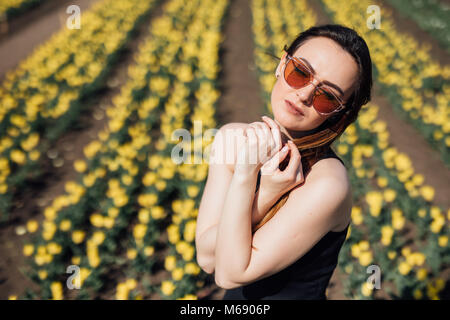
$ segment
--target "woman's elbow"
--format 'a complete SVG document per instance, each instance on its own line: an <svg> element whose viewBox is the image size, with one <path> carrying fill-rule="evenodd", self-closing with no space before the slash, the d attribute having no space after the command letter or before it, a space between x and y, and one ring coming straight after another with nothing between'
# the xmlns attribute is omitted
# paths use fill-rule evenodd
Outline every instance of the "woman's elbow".
<svg viewBox="0 0 450 320"><path fill-rule="evenodd" d="M235 283L221 276L217 273L215 275L215 282L218 287L228 290L236 288L240 286L240 284Z"/></svg>
<svg viewBox="0 0 450 320"><path fill-rule="evenodd" d="M204 257L197 255L197 263L201 269L205 272L209 274L212 274L214 271L215 267L214 263L214 259Z"/></svg>

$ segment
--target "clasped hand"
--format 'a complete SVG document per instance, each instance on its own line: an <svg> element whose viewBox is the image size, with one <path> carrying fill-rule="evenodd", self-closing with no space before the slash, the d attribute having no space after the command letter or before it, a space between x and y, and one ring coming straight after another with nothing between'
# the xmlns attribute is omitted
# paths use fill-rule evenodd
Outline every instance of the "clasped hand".
<svg viewBox="0 0 450 320"><path fill-rule="evenodd" d="M300 152L295 144L290 140L283 146L280 129L276 123L269 117L263 116L263 122L256 122L250 123L248 128L244 130L244 135L239 146L235 168L235 174L246 175L256 175L260 169L261 171L260 190L266 194L276 196L281 195L295 186L303 182L304 178L303 175ZM279 170L279 164L290 154L289 162L284 170Z"/></svg>

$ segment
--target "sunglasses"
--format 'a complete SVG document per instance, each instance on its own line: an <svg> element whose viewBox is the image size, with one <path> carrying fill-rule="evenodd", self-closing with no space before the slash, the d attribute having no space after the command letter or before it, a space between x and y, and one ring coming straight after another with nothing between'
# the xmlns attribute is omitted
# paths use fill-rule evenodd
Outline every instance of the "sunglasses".
<svg viewBox="0 0 450 320"><path fill-rule="evenodd" d="M284 79L289 86L295 89L299 89L304 87L313 81L314 77L313 73L305 62L302 61L302 58L297 57L293 57L288 54L285 46L283 50L287 53L286 58L286 62L284 66L284 70L282 71ZM345 107L341 99L331 91L321 87L316 86L313 95L312 105L319 114L326 115L338 112Z"/></svg>

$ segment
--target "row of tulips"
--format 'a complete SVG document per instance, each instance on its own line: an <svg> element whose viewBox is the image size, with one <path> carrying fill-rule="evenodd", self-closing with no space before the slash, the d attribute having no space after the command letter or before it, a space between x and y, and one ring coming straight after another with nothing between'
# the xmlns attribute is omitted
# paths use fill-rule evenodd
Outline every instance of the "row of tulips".
<svg viewBox="0 0 450 320"><path fill-rule="evenodd" d="M30 180L39 178L45 160L42 156L60 135L64 132L76 121L84 106L83 99L102 86L120 52L131 36L132 32L145 14L157 5L157 0L148 1L128 0L123 1L103 0L93 5L91 9L83 13L83 24L81 29L63 29L38 48L14 70L8 73L0 89L0 165L0 218L6 221L15 194ZM125 16L124 11L128 12Z"/></svg>
<svg viewBox="0 0 450 320"><path fill-rule="evenodd" d="M2 0L0 4L0 22L2 22L2 20L8 20L26 10L30 8L43 2L45 0Z"/></svg>
<svg viewBox="0 0 450 320"><path fill-rule="evenodd" d="M213 137L207 135L206 131L216 127L215 116L216 103L220 95L216 88L217 77L219 70L219 50L221 38L222 21L228 4L227 0L215 1L209 0L204 2L204 10L201 14L201 23L195 36L202 39L201 44L196 51L198 59L196 79L199 83L195 93L196 102L192 109L190 117L186 119L190 126L190 135L194 138L190 141L184 141L183 148L188 154L187 161L180 164L177 168L178 192L179 196L171 202L172 213L171 218L171 223L167 228L169 243L169 254L166 259L165 264L166 270L171 272L172 277L163 283L161 288L164 299L195 299L198 291L204 286L208 275L201 270L196 261L195 248L195 239L196 219L201 198L208 171L208 165L204 160L209 154L209 147ZM198 133L198 124L200 124L202 131Z"/></svg>
<svg viewBox="0 0 450 320"><path fill-rule="evenodd" d="M140 197L154 195L150 204L141 197L138 202L142 207L139 212L139 223L134 227L142 232L131 243L127 252L137 252L139 239L149 239L154 236L154 231L162 225L155 225L155 221L169 216L170 220L167 229L168 252L164 258L164 267L169 278L163 280L158 288L151 284L150 269L143 269L137 276L139 281L145 284L144 293L156 292L161 299L196 299L196 292L204 283L205 274L200 274L201 270L196 262L194 241L195 229L195 220L199 199L194 200L199 194L207 173L207 164L184 163L177 167L171 156L176 144L172 138L174 130L190 126L195 121L199 121L207 127L215 126L213 102L219 97L213 86L217 71L217 60L220 37L220 24L227 2L202 1L202 7L196 7L200 2L190 2L195 5L190 9L197 13L188 28L187 37L182 48L183 56L188 63L178 68L178 75L189 88L181 86L173 91L177 93L174 97L173 104L167 105L167 111L161 118L161 137L156 143L158 152L152 155L149 164L149 170L142 182L148 186ZM182 141L181 144L184 155L189 155L191 141ZM179 43L176 33L166 33L168 42ZM119 287L124 287L122 282L116 289L122 299L130 298ZM170 198L171 202L168 214L164 208L165 200ZM187 102L195 99L195 108ZM153 202L161 199L156 207ZM193 113L189 122L188 113ZM191 137L195 133L191 130Z"/></svg>
<svg viewBox="0 0 450 320"><path fill-rule="evenodd" d="M159 80L163 95L168 95L163 114L159 116L159 137L155 144L155 152L149 157L142 183L144 186L137 198L138 204L138 220L133 226L133 236L129 239L126 252L130 262L128 274L144 285L135 292L139 297L157 293L159 299L167 289L165 282L159 283L153 282L154 271L149 264L148 252L154 256L155 249L159 246L161 240L165 251L167 244L166 235L163 234L168 223L170 211L170 199L176 195L177 183L175 179L176 169L176 163L171 159L172 135L175 130L184 127L184 119L189 110L189 103L195 83L194 79L195 53L191 50L193 45L196 46L196 38L191 38L193 28L200 20L200 1L173 1L171 4L174 10L171 19L164 18L155 22L160 28L153 28L154 38L142 47L141 60L137 67L141 70L148 70L153 67L146 58L154 54L155 40L162 44L161 48L162 56L168 57L165 63L168 67L168 71ZM118 283L116 293L116 299L132 299L133 297L119 288L123 284ZM163 257L165 265L167 259L165 254ZM172 81L174 86L168 86ZM157 262L155 257L152 262Z"/></svg>
<svg viewBox="0 0 450 320"><path fill-rule="evenodd" d="M114 107L108 109L108 128L99 133L99 140L92 141L85 149L86 160L75 161L75 167L81 174L78 182L68 182L66 191L78 193L76 198L65 195L58 197L44 212L46 219L42 224L42 233L24 247L24 254L34 259L31 263L32 278L37 281L42 289L40 297L56 299L71 295L63 289L64 270L69 262L80 267L82 284L77 298L93 297L111 280L109 276L116 266L127 278L117 284L115 298L120 299L138 299L147 294L159 292L162 296L168 287L164 282L160 290L152 280L153 267L156 261L155 252L167 212L164 206L176 191L177 181L173 179L175 172L175 164L171 158L171 135L174 130L185 126L184 114L189 112L189 101L195 86L193 68L202 70L197 79L210 76L212 72L210 64L199 68L205 62L198 62L200 52L217 47L217 43L211 44L211 31L205 29L214 29L214 25L205 23L208 10L223 11L216 3L200 8L200 1L173 0L166 5L163 15L152 23L149 40L142 45L136 58L137 64L129 68L129 80L122 90L121 94L114 99ZM187 284L191 283L200 270L191 256L191 262L186 265L183 272L192 278L184 280ZM147 133L159 125L161 138L150 145L151 140ZM27 226L29 232L35 232L39 226L36 221L30 221ZM30 291L24 297L34 297ZM196 292L191 288L188 292Z"/></svg>
<svg viewBox="0 0 450 320"><path fill-rule="evenodd" d="M437 39L443 48L450 52L450 36L448 32L450 25L450 8L448 3L432 0L417 0L413 1L403 0L388 0L388 2L404 15L408 16L424 30L428 32L433 37Z"/></svg>
<svg viewBox="0 0 450 320"><path fill-rule="evenodd" d="M366 282L368 275L365 269L371 264L377 264L382 271L383 278L382 289L386 283L394 283L397 291L384 290L393 297L407 297L414 293L414 298L422 298L426 292L426 298L437 298L442 285L441 273L448 263L448 222L449 216L442 213L442 209L432 204L434 189L423 184L424 177L415 173L410 159L389 145L389 134L386 130L386 124L377 119L377 107L371 104L364 107L356 123L349 126L342 136L335 144L338 153L347 165L353 189L354 205L352 212L352 224L340 256L339 265L348 275L344 280L347 296L351 298L374 298L374 291ZM286 38L293 39L298 31L298 25L306 29L314 20L314 16L304 3L300 14L307 18L304 24L298 21L291 27L292 18L287 13L293 9L288 1L277 3L272 1L254 0L252 6L254 17L253 29L256 48L255 53L259 77L265 100L270 112L270 94L275 78L273 72L276 67L276 61L261 52L278 53L277 49L282 47L284 39L280 34L285 30ZM298 6L302 1L294 1ZM402 250L403 255L395 255ZM419 277L413 275L418 271Z"/></svg>
<svg viewBox="0 0 450 320"><path fill-rule="evenodd" d="M169 43L184 43L180 51L185 62L175 69L180 82L175 84L174 93L166 107L165 113L161 116L160 131L161 136L156 143L157 152L151 156L148 165L148 170L142 181L146 187L138 198L140 207L138 223L134 227L133 239L129 244L127 252L131 254L131 259L135 260L140 251L140 244L155 238L155 230L166 229L167 233L163 235L167 249L164 259L165 278L159 285L152 280L152 270L143 266L143 262L136 262L128 273L133 274L144 287L136 294L140 296L155 292L158 298L167 299L195 299L199 287L203 286L205 274L200 274L201 270L196 262L194 244L196 208L197 204L187 196L194 197L199 194L199 190L206 177L207 165L181 164L179 168L172 156L178 141L173 138L175 130L191 126L194 120L202 121L203 125L214 126L212 101L208 97L213 89L211 85L216 76L216 62L220 36L220 24L227 1L191 1L187 7L184 3L183 10L184 14L195 15L182 27L187 30L186 35L176 31L181 27L175 24L167 28L172 31L160 35ZM188 155L191 140L180 142L182 155ZM179 171L182 166L191 172L198 172L194 176L180 177ZM117 284L117 298L126 299L131 298L118 287L124 284ZM158 221L162 219L168 223L165 227ZM190 122L188 116L191 112L193 114ZM176 14L177 20L181 19L180 14Z"/></svg>
<svg viewBox="0 0 450 320"><path fill-rule="evenodd" d="M450 168L450 65L441 65L430 57L428 45L421 44L411 36L403 34L396 30L391 12L378 3L367 0L360 1L356 0L347 1L342 3L330 0L322 0L325 10L336 23L352 26L367 42L375 68L374 75L381 88L381 93L389 99L393 107L404 119L412 124L442 156L443 160ZM367 24L367 8L375 3L380 6L381 28L368 29Z"/></svg>
<svg viewBox="0 0 450 320"><path fill-rule="evenodd" d="M380 268L382 278L381 289L392 298L423 299L438 299L444 283L443 275L448 265L449 245L448 247L450 210L446 214L444 210L432 203L434 194L433 188L424 184L424 177L414 172L412 162L406 154L401 153L394 147L389 144L389 135L386 131L386 123L377 119L378 107L370 103L362 109L357 121L346 130L337 144L337 151L342 158L351 168L349 172L354 192L354 204L352 212L352 231L340 255L339 266L349 275L345 281L346 293L351 298L374 298L378 293L366 281L368 276L366 271L369 265L374 264Z"/></svg>

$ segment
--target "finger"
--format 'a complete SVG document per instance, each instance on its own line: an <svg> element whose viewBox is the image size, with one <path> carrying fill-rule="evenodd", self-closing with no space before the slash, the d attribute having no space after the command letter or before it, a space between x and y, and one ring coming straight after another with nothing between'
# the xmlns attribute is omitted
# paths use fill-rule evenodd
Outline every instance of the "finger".
<svg viewBox="0 0 450 320"><path fill-rule="evenodd" d="M268 140L272 138L272 135L270 129L266 123L262 122L255 122L251 124L259 134L261 132L264 137L264 139Z"/></svg>
<svg viewBox="0 0 450 320"><path fill-rule="evenodd" d="M264 132L268 137L272 137L271 128L266 122L262 121L263 122L258 122L258 123L264 131Z"/></svg>
<svg viewBox="0 0 450 320"><path fill-rule="evenodd" d="M264 130L264 125L260 122L254 122L256 123L252 123L251 127L254 128L256 135L257 133L258 138L262 141L266 140L266 135L268 134L265 132L269 130Z"/></svg>
<svg viewBox="0 0 450 320"><path fill-rule="evenodd" d="M250 127L246 129L247 136L248 140L248 142L253 144L257 143L258 140L257 137L255 130L253 127Z"/></svg>
<svg viewBox="0 0 450 320"><path fill-rule="evenodd" d="M245 164L246 162L247 154L246 150L248 150L248 138L246 132L244 132L245 134L244 136L239 139L238 139L237 143L236 162L238 164Z"/></svg>
<svg viewBox="0 0 450 320"><path fill-rule="evenodd" d="M289 139L288 143L290 150L290 157L289 162L287 166L283 172L283 175L287 176L291 176L295 177L299 166L301 165L301 156L296 145L291 141Z"/></svg>
<svg viewBox="0 0 450 320"><path fill-rule="evenodd" d="M277 144L276 140L274 138L271 128L267 123L263 122L258 122L258 127L260 127L263 131L267 142L267 146L268 156L271 157L277 152L280 150L281 146Z"/></svg>
<svg viewBox="0 0 450 320"><path fill-rule="evenodd" d="M279 164L285 159L289 152L289 148L288 145L286 145L280 150L268 161L266 163L264 166L265 168L265 172L270 173L272 173L276 171L280 171L281 173L281 170L279 170Z"/></svg>
<svg viewBox="0 0 450 320"><path fill-rule="evenodd" d="M272 144L270 131L266 124L260 122L258 123L253 123L252 125L255 129L256 134L258 138L258 154L261 160L265 162L270 156L272 152L273 142Z"/></svg>
<svg viewBox="0 0 450 320"><path fill-rule="evenodd" d="M257 154L258 138L255 132L254 128L251 127L247 129L248 144L247 147L248 149L246 150L248 153L250 164L256 164L258 159L257 158Z"/></svg>
<svg viewBox="0 0 450 320"><path fill-rule="evenodd" d="M297 174L295 183L296 185L302 183L304 180L303 170L301 165L300 165L297 170Z"/></svg>
<svg viewBox="0 0 450 320"><path fill-rule="evenodd" d="M279 150L282 146L281 132L279 127L277 123L272 119L270 117L264 116L262 118L265 123L271 128L271 132L274 140L276 144L276 150Z"/></svg>
<svg viewBox="0 0 450 320"><path fill-rule="evenodd" d="M295 185L296 185L303 182L304 178L303 173L303 169L301 163L300 164L297 168L295 179Z"/></svg>

